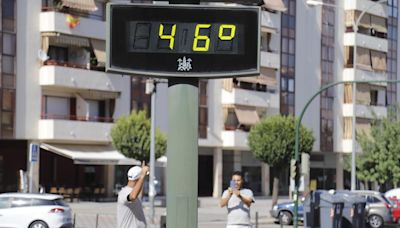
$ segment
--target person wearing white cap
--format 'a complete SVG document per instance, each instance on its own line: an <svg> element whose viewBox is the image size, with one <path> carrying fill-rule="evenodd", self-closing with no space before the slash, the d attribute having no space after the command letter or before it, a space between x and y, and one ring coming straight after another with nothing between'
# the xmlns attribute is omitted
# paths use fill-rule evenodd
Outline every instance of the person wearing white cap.
<svg viewBox="0 0 400 228"><path fill-rule="evenodd" d="M141 167L137 166L131 167L128 171L127 175L128 179L127 185L123 188L121 190L118 195L117 210L117 228L146 228L147 225L140 198L138 197L143 188L145 177L149 172L149 167L143 162Z"/></svg>

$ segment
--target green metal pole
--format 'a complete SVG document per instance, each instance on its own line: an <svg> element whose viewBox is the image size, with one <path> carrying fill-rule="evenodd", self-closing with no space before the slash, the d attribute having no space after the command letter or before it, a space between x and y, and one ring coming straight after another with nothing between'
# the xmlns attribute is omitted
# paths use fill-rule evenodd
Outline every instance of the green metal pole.
<svg viewBox="0 0 400 228"><path fill-rule="evenodd" d="M193 228L197 227L197 222L198 170L198 79L183 79L169 79L168 100L168 124L167 155L168 159L166 180L167 188L167 228Z"/></svg>
<svg viewBox="0 0 400 228"><path fill-rule="evenodd" d="M300 114L298 122L296 123L295 134L295 156L296 164L298 165L300 164L299 147L299 133L301 125L301 122L306 110L313 100L322 92L332 87L340 84L351 83L399 83L400 81L400 80L354 80L352 81L340 81L331 83L324 86L319 90L308 100L306 104L303 108ZM298 227L298 199L299 187L297 183L295 183L294 200L294 216L293 227L296 228Z"/></svg>

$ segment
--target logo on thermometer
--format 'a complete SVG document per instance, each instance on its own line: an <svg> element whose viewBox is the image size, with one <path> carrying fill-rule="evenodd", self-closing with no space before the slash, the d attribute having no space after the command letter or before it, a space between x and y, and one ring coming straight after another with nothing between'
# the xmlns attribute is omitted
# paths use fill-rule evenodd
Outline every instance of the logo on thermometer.
<svg viewBox="0 0 400 228"><path fill-rule="evenodd" d="M187 72L191 70L192 68L192 64L191 66L192 60L191 58L186 58L185 56L181 58L180 58L177 60L178 64L177 71L187 71Z"/></svg>

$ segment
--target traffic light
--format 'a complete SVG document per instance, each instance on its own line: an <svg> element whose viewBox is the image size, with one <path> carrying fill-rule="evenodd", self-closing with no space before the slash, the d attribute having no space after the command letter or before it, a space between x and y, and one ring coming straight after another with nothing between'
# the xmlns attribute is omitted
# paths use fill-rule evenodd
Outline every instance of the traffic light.
<svg viewBox="0 0 400 228"><path fill-rule="evenodd" d="M290 178L293 179L295 178L296 172L296 161L293 159L291 159L290 162Z"/></svg>
<svg viewBox="0 0 400 228"><path fill-rule="evenodd" d="M294 179L296 187L297 186L299 186L299 183L301 175L300 167L299 162L295 162L297 161L292 159L290 163L290 178L293 179Z"/></svg>

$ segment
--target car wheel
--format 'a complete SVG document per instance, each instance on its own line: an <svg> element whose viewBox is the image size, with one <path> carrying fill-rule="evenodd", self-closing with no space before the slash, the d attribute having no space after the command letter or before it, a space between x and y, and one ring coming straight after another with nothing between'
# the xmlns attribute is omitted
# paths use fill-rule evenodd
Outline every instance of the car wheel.
<svg viewBox="0 0 400 228"><path fill-rule="evenodd" d="M368 222L370 226L370 227L374 228L378 228L383 226L383 220L381 216L377 215L372 215L368 217Z"/></svg>
<svg viewBox="0 0 400 228"><path fill-rule="evenodd" d="M281 211L279 214L279 220L281 224L282 222L282 225L290 225L292 222L292 214L290 212L286 211Z"/></svg>
<svg viewBox="0 0 400 228"><path fill-rule="evenodd" d="M45 222L41 221L35 221L31 223L29 227L30 228L49 228L47 224Z"/></svg>

